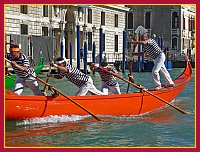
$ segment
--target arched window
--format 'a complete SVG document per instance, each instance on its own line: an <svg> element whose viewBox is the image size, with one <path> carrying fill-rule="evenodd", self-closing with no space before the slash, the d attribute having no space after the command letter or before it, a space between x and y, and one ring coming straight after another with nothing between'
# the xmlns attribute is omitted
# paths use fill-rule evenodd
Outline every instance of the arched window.
<svg viewBox="0 0 200 152"><path fill-rule="evenodd" d="M172 41L172 50L177 50L177 46L178 48L177 43L177 38L173 38Z"/></svg>
<svg viewBox="0 0 200 152"><path fill-rule="evenodd" d="M147 13L146 11L145 18L145 27L146 29L150 29L150 20L151 12L149 10Z"/></svg>
<svg viewBox="0 0 200 152"><path fill-rule="evenodd" d="M133 12L129 12L128 15L128 29L133 29Z"/></svg>
<svg viewBox="0 0 200 152"><path fill-rule="evenodd" d="M178 16L177 12L173 12L172 15L172 29L176 29L179 28L178 20Z"/></svg>

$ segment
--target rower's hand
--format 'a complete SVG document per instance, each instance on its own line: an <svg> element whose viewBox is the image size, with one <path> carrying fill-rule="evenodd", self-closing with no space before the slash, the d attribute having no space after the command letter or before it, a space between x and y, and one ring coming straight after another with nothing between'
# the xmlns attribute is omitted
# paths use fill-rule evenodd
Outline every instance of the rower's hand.
<svg viewBox="0 0 200 152"><path fill-rule="evenodd" d="M138 42L134 40L133 41L132 39L131 44L136 44Z"/></svg>
<svg viewBox="0 0 200 152"><path fill-rule="evenodd" d="M15 67L19 68L20 70L25 71L27 72L28 68L28 66L22 66L18 65L15 61L11 61L10 64Z"/></svg>
<svg viewBox="0 0 200 152"><path fill-rule="evenodd" d="M11 61L10 65L11 64L13 66L18 67L19 66L15 61Z"/></svg>
<svg viewBox="0 0 200 152"><path fill-rule="evenodd" d="M128 77L129 75L129 81L132 81L130 82L135 83L134 78L133 76L129 74Z"/></svg>
<svg viewBox="0 0 200 152"><path fill-rule="evenodd" d="M90 67L91 71L95 71L95 69L97 66L97 64L93 63L91 63Z"/></svg>
<svg viewBox="0 0 200 152"><path fill-rule="evenodd" d="M51 73L47 73L47 77L52 77L52 74Z"/></svg>
<svg viewBox="0 0 200 152"><path fill-rule="evenodd" d="M51 67L54 67L54 63L53 60L50 64Z"/></svg>

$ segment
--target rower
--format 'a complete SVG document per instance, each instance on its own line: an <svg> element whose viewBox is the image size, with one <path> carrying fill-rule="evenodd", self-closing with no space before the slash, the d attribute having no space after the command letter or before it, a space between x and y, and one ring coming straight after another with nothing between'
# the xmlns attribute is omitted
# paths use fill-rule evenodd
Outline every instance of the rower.
<svg viewBox="0 0 200 152"><path fill-rule="evenodd" d="M165 66L164 61L165 63L165 55L154 39L150 38L150 36L145 33L145 34L142 35L141 41L137 41L133 40L132 39L131 44L142 44L144 45L143 50L143 52L135 52L131 54L134 56L143 56L146 52L154 61L154 66L152 70L153 80L154 78L154 83L156 87L155 90L160 90L162 87L160 80L160 76L159 73L160 71L166 81L168 85L173 87L175 86L174 82L173 82L171 77Z"/></svg>
<svg viewBox="0 0 200 152"><path fill-rule="evenodd" d="M17 77L15 83L13 93L18 94L16 95L21 95L22 91L23 93L24 86L26 86L31 89L34 95L38 95L41 96L43 95L40 89L39 90L39 85L36 79L28 74L36 75L34 71L35 70L31 68L30 65L29 61L25 54L24 54L21 52L18 44L11 44L9 49L10 53L6 53L5 57L12 62L10 62L10 63ZM25 70L21 70L20 67L23 69ZM27 73L27 70L29 72Z"/></svg>

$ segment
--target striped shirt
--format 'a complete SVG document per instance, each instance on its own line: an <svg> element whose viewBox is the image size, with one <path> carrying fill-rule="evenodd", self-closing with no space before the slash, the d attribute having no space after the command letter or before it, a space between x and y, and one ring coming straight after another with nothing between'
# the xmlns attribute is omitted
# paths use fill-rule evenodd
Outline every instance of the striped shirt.
<svg viewBox="0 0 200 152"><path fill-rule="evenodd" d="M16 66L12 66L13 69L15 74L21 78L25 78L29 77L28 73L31 74L35 74L34 69L30 67L30 65L29 61L26 56L26 55L22 53L21 52L19 57L18 59L14 59L12 58L10 53L7 53L6 56L7 59L11 61L15 61L19 66L24 66L28 67L28 68L27 72L23 71L17 67Z"/></svg>
<svg viewBox="0 0 200 152"><path fill-rule="evenodd" d="M143 51L147 53L151 58L156 59L157 56L161 53L162 53L162 50L161 49L158 45L155 40L150 38L151 39L149 39L145 42L147 42L147 45L144 45Z"/></svg>
<svg viewBox="0 0 200 152"><path fill-rule="evenodd" d="M70 71L68 72L64 72L60 71L60 73L59 73L61 77L65 77L74 84L80 88L80 87L88 81L89 78L90 77L85 74L81 72L81 71L69 64L66 64L65 68L66 68Z"/></svg>
<svg viewBox="0 0 200 152"><path fill-rule="evenodd" d="M103 71L98 67L96 67L95 70L96 71L100 74L101 80L105 82L108 86L113 86L117 84L119 82L116 81L116 77L110 74ZM115 73L118 73L116 69L112 67L107 66L109 67L106 67L108 71L111 71Z"/></svg>

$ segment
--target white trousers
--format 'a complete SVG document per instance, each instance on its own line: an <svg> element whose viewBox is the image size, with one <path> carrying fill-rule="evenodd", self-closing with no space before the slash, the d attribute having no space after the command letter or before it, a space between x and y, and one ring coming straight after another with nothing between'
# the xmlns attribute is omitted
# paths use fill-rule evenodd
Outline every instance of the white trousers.
<svg viewBox="0 0 200 152"><path fill-rule="evenodd" d="M162 53L154 60L154 66L152 70L152 73L154 81L155 86L156 86L160 87L161 85L159 72L161 72L161 73L166 81L168 85L169 84L174 84L174 82L173 82L171 77L164 64L165 60L165 55L166 54Z"/></svg>
<svg viewBox="0 0 200 152"><path fill-rule="evenodd" d="M22 91L23 93L24 86L25 86L31 89L34 95L38 95L41 96L43 95L40 89L39 90L39 85L37 81L34 77L23 78L17 77L15 83L13 92L16 94L21 95Z"/></svg>
<svg viewBox="0 0 200 152"><path fill-rule="evenodd" d="M91 94L100 95L106 95L106 94L100 91L94 86L93 81L91 78L92 77L89 77L88 82L87 82L79 88L78 93L77 91L76 96L85 96L89 91Z"/></svg>
<svg viewBox="0 0 200 152"><path fill-rule="evenodd" d="M107 85L103 80L102 82L101 91L108 95L109 90L110 91L114 94L121 94L118 82L116 85L112 86Z"/></svg>

